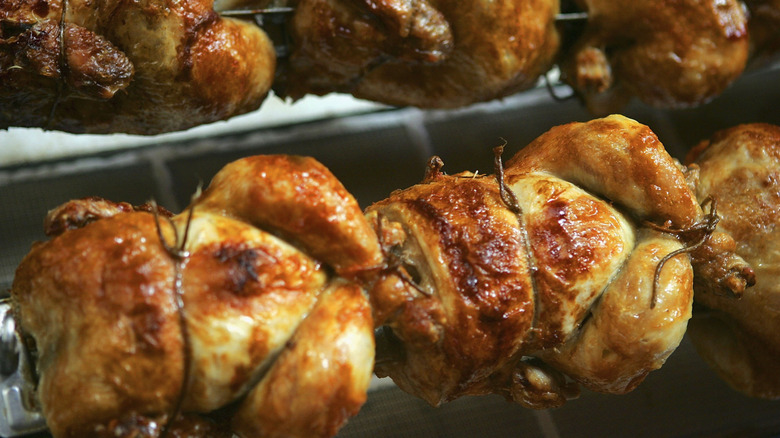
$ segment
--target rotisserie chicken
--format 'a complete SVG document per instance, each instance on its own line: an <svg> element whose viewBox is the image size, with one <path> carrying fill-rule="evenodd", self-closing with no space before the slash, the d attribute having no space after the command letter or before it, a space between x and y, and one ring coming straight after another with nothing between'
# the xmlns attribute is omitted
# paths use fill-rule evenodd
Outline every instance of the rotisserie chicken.
<svg viewBox="0 0 780 438"><path fill-rule="evenodd" d="M272 44L264 32L253 23L222 17L211 8L212 0L165 1L161 0L122 1L52 0L10 0L0 3L0 126L39 127L73 132L151 134L185 129L198 125L220 120L257 109L270 89L275 69L275 55Z"/></svg>
<svg viewBox="0 0 780 438"><path fill-rule="evenodd" d="M293 2L295 10L290 29L292 44L291 56L281 63L280 74L274 89L281 94L297 98L310 93L346 92L361 98L396 105L430 108L452 108L503 97L533 86L541 75L551 68L559 40L555 24L555 15L559 10L558 0L508 0L496 1L474 0L463 1L441 0L385 1L299 0Z"/></svg>
<svg viewBox="0 0 780 438"><path fill-rule="evenodd" d="M244 437L329 436L363 404L372 372L374 352L373 324L368 299L359 285L331 274L329 269L353 277L382 263L377 241L353 198L323 166L311 159L277 156L244 159L226 167L186 211L169 219L158 210L89 199L70 202L50 212L46 226L53 239L36 245L18 269L12 290L17 320L37 355L37 394L48 425L54 437L158 437L167 428L173 436L195 423L205 438L232 430ZM296 247L281 236L293 232Z"/></svg>
<svg viewBox="0 0 780 438"><path fill-rule="evenodd" d="M37 373L37 398L54 436L161 436L161 431L206 430L205 435L235 432L239 437L330 436L364 401L371 370L390 376L405 390L435 405L465 395L497 393L533 409L559 406L583 387L620 394L632 390L674 351L685 332L691 312L694 280L735 295L752 283L752 270L732 251L733 239L713 229L713 214L701 209L680 165L669 156L649 128L625 117L614 117L555 128L518 153L504 167L497 153L496 175L444 174L434 158L423 182L370 206L363 216L352 197L324 167L310 158L275 156L248 157L226 166L184 212L171 217L155 205L137 207L96 199L72 201L52 211L45 225L52 239L35 245L18 269L11 292L18 329L31 351ZM382 333L375 342L372 328Z"/></svg>
<svg viewBox="0 0 780 438"><path fill-rule="evenodd" d="M526 406L541 408L560 406L576 387L569 379L595 391L618 393L630 392L652 370L660 367L681 341L691 312L693 276L715 288L739 293L752 282L752 272L742 260L729 252L734 243L725 233L703 234L698 225L708 222L679 167L648 128L624 117L615 117L554 128L511 158L501 176L464 173L446 176L435 166L422 184L398 192L367 209L391 266L370 294L378 323L387 325L378 353L377 374L390 376L403 389L436 405L463 395L498 393ZM669 256L690 246L692 253ZM702 238L705 244L692 248ZM646 221L664 225L652 227Z"/></svg>
<svg viewBox="0 0 780 438"><path fill-rule="evenodd" d="M691 107L705 103L718 95L744 71L749 51L748 17L742 1L736 0L685 0L670 2L651 0L616 1L612 0L576 0L577 4L589 15L584 31L570 50L562 54L561 68L564 80L569 83L591 111L597 114L606 114L619 110L632 95L649 104L667 108Z"/></svg>
<svg viewBox="0 0 780 438"><path fill-rule="evenodd" d="M731 234L737 242L736 252L755 268L757 284L737 300L730 299L706 287L697 286L695 292L696 311L690 329L690 335L700 353L725 381L738 390L751 396L775 399L780 397L780 287L780 180L780 127L764 124L739 125L715 134L711 140L702 143L692 151L691 158L699 168L697 190L700 196L711 196L718 200L718 211L721 218L717 228Z"/></svg>

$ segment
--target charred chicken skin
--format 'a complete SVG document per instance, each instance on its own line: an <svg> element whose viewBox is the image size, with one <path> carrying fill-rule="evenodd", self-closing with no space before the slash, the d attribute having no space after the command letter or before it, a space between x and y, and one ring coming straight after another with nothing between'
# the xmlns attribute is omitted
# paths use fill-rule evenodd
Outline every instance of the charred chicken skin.
<svg viewBox="0 0 780 438"><path fill-rule="evenodd" d="M275 70L275 52L266 34L254 24L222 17L212 9L212 0L171 1L167 0L118 1L56 0L7 0L0 3L0 129L12 126L45 128L73 132L151 134L179 130L223 119L257 109L269 91Z"/></svg>
<svg viewBox="0 0 780 438"><path fill-rule="evenodd" d="M601 0L577 0L577 4L588 13L588 21L584 31L570 50L562 54L561 68L564 78L580 96L591 111L597 114L606 114L618 110L634 95L650 105L667 108L680 108L700 105L717 96L744 71L749 52L748 15L740 0L689 0L666 2L653 0L625 1Z"/></svg>
<svg viewBox="0 0 780 438"><path fill-rule="evenodd" d="M697 193L701 196L712 196L718 200L718 209L721 219L717 228L731 234L737 242L736 252L754 267L757 283L738 300L734 300L708 288L697 285L695 293L696 308L690 330L691 337L699 352L724 380L737 390L755 397L775 399L780 398L780 376L777 371L780 358L780 287L777 282L780 271L780 257L778 250L780 215L780 127L764 124L751 124L739 126L719 132L693 150L690 157L698 168Z"/></svg>
<svg viewBox="0 0 780 438"><path fill-rule="evenodd" d="M361 213L354 200L324 166L311 159L281 156L254 156L227 165L183 213L174 216L152 205L135 207L99 199L74 200L50 212L45 226L52 240L35 245L18 269L11 292L20 333L33 350L37 374L37 397L54 436L158 436L199 429L207 436L235 432L239 437L332 436L365 400L370 372L391 376L400 387L436 405L464 395L497 393L531 408L557 407L578 393L580 384L597 391L624 393L633 389L674 351L685 332L691 312L694 279L726 293L739 293L752 282L752 271L733 251L731 237L710 227L712 217L699 206L684 173L647 127L618 115L604 119L554 128L514 156L504 168L498 153L495 175L443 174L440 161L432 160L423 183L396 192Z"/></svg>

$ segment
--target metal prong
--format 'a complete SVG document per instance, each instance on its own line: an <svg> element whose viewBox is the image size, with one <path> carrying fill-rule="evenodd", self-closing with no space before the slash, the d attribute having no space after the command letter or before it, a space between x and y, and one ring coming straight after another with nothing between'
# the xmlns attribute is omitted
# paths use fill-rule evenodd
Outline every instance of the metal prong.
<svg viewBox="0 0 780 438"><path fill-rule="evenodd" d="M267 15L288 14L293 12L295 8L287 7L270 7L272 8L252 9L238 9L219 11L219 14L223 16L236 17L262 15L260 16Z"/></svg>
<svg viewBox="0 0 780 438"><path fill-rule="evenodd" d="M0 301L0 318L2 322L2 326L0 355L2 355L3 371L0 377L0 435L7 438L25 435L46 430L45 420L36 405L34 391L34 384L30 381L31 365L28 360L30 355L23 351L24 345L15 329L11 307L10 300L6 298Z"/></svg>
<svg viewBox="0 0 780 438"><path fill-rule="evenodd" d="M555 16L555 21L558 22L587 21L589 16L587 12L574 12L570 13L560 13Z"/></svg>

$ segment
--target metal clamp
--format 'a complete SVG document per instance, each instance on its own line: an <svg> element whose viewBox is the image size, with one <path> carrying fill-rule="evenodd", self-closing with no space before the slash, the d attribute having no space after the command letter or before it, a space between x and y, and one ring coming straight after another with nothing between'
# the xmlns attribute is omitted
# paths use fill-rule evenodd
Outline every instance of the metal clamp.
<svg viewBox="0 0 780 438"><path fill-rule="evenodd" d="M0 436L7 438L22 436L46 430L46 424L35 399L34 384L31 380L32 372L29 355L23 350L23 343L15 327L15 322L11 309L11 302L9 298L2 298L0 302Z"/></svg>

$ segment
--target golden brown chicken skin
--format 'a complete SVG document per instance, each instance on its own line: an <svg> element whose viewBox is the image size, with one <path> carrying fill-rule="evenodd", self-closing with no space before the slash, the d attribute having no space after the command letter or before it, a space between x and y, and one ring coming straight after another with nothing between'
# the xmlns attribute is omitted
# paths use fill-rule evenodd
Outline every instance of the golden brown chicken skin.
<svg viewBox="0 0 780 438"><path fill-rule="evenodd" d="M670 2L653 0L625 1L601 0L578 0L577 4L588 13L588 20L583 33L579 36L571 49L562 54L561 68L564 80L569 83L591 111L599 115L619 111L633 95L651 105L666 108L683 108L702 104L717 96L743 72L748 56L749 48L747 12L739 0L689 0Z"/></svg>
<svg viewBox="0 0 780 438"><path fill-rule="evenodd" d="M431 108L452 108L502 97L534 85L540 75L549 69L558 47L558 35L553 21L558 9L558 0L507 1L393 0L380 1L299 0L290 2L296 9L291 22L292 55L282 64L275 88L280 94L298 98L308 93L323 94L335 91L349 93L361 98L395 105Z"/></svg>
<svg viewBox="0 0 780 438"><path fill-rule="evenodd" d="M692 245L688 237L647 223L651 221L684 227L698 222L704 215L686 181L685 174L647 127L620 116L554 128L521 151L494 175L478 175L467 172L446 176L434 165L423 182L370 206L367 215L374 225L390 263L371 295L377 322L386 326L379 342L377 374L391 376L401 388L436 405L464 395L497 393L533 409L559 406L578 391L577 384L598 392L625 393L636 387L649 372L660 367L681 341L691 314L694 268L700 253L667 256ZM742 275L737 291L752 280L746 264L735 256L741 263L739 271L707 271L703 274ZM703 245L724 252L716 241Z"/></svg>
<svg viewBox="0 0 780 438"><path fill-rule="evenodd" d="M36 127L74 132L152 134L185 129L258 109L270 88L275 68L275 55L268 36L254 24L221 17L212 8L212 0L171 1L167 0L119 1L51 0L14 0L2 2L0 10L0 129L11 126Z"/></svg>
<svg viewBox="0 0 780 438"><path fill-rule="evenodd" d="M263 228L262 224L229 208L245 203L244 193L218 184L178 215L169 215L153 206L134 207L94 198L72 201L52 211L46 220L53 239L36 245L19 266L11 291L18 327L36 351L37 398L54 437L115 436L158 437L167 429L170 436L218 436L319 437L332 436L365 401L374 358L373 321L366 292L357 284L334 276L332 267ZM340 248L350 248L348 237L367 232L352 243L364 250L373 242L376 253L366 250L364 259L354 256L362 250L345 250L347 271L354 273L380 259L377 240L368 224L352 226L364 216L353 197L343 197L341 204L317 204L331 188L343 196L344 188L316 161L273 157L241 160L224 169L215 179L235 180L239 168L246 179L241 184L263 184L262 178L250 178L285 164L316 175L320 196L298 199L298 204L317 200L307 208L290 204L256 204L257 209L305 211L303 222L316 223L318 217L336 217L345 221L331 224L330 232L339 233ZM305 184L290 176L283 189L294 191Z"/></svg>
<svg viewBox="0 0 780 438"><path fill-rule="evenodd" d="M710 140L703 142L693 151L691 158L699 170L697 193L700 197L712 196L718 200L719 228L731 234L736 240L736 252L752 265L756 274L756 286L747 290L739 301L697 284L695 298L697 306L689 332L699 352L724 380L736 389L751 396L775 399L780 397L780 376L777 371L780 360L780 289L777 284L780 271L780 259L778 255L778 225L780 221L780 127L764 124L747 124L716 133Z"/></svg>

